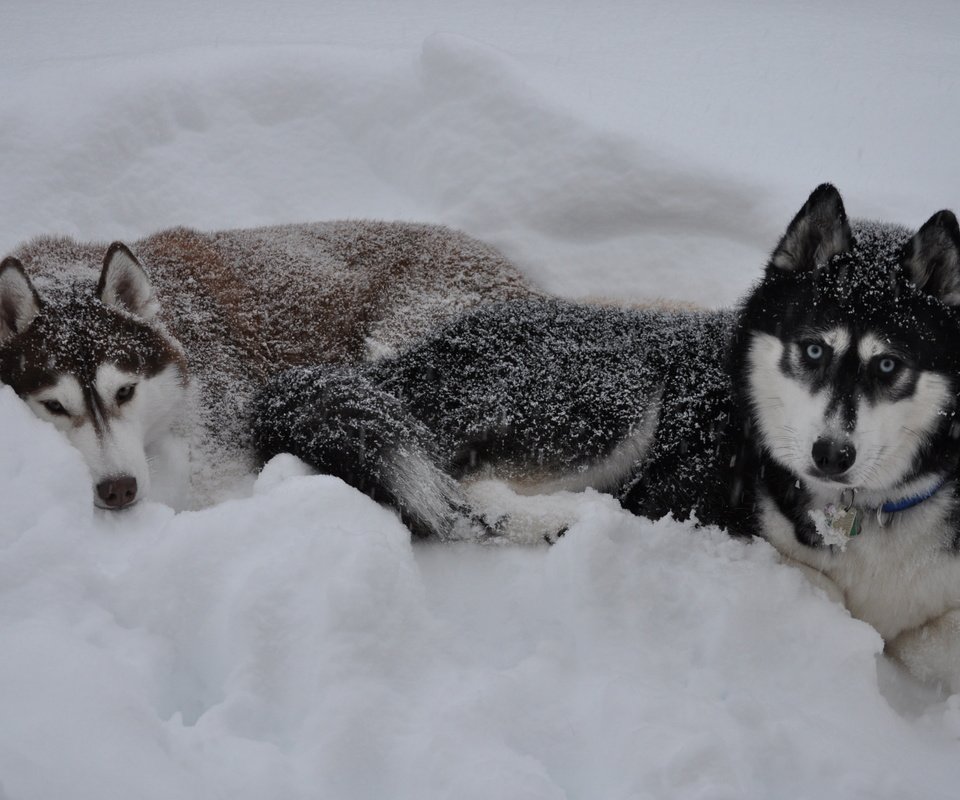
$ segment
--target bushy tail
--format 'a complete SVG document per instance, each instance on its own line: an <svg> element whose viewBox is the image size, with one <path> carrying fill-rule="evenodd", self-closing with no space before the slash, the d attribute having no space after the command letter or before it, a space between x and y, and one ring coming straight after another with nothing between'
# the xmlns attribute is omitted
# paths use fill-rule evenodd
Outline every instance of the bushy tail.
<svg viewBox="0 0 960 800"><path fill-rule="evenodd" d="M293 369L271 380L253 401L253 438L258 454L266 460L281 452L292 453L323 473L335 475L379 502L394 506L413 533L448 538L462 505L456 482L439 466L435 443L427 428L412 417L400 399L380 388L357 368L326 366Z"/></svg>

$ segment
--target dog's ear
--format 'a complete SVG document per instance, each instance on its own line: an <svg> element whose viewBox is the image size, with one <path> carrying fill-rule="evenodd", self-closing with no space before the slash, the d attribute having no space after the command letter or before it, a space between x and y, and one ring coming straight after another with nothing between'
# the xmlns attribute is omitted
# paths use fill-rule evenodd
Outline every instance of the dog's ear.
<svg viewBox="0 0 960 800"><path fill-rule="evenodd" d="M948 305L960 305L960 228L956 217L950 210L941 210L932 216L904 247L901 257L901 262L908 275L918 288L939 298Z"/></svg>
<svg viewBox="0 0 960 800"><path fill-rule="evenodd" d="M840 194L832 184L824 183L816 188L791 222L771 257L770 268L786 272L811 270L823 265L834 255L849 250L853 244L853 238Z"/></svg>
<svg viewBox="0 0 960 800"><path fill-rule="evenodd" d="M41 307L41 302L20 261L12 257L7 257L0 264L0 345L4 344L27 328L39 312Z"/></svg>
<svg viewBox="0 0 960 800"><path fill-rule="evenodd" d="M128 311L144 319L152 319L159 312L159 305L151 283L145 271L131 251L122 242L114 242L108 249L105 255L101 274L96 293L103 304Z"/></svg>

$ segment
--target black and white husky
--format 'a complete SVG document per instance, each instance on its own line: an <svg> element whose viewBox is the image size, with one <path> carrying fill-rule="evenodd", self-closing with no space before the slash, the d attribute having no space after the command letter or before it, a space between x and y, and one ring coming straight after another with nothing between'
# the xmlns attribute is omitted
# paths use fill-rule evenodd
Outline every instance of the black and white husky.
<svg viewBox="0 0 960 800"><path fill-rule="evenodd" d="M735 313L625 310L538 299L490 305L444 326L401 355L362 366L296 369L269 383L255 404L255 440L264 458L286 450L393 506L414 532L449 537L468 529L496 536L505 523L485 516L465 479L491 473L532 491L591 487L617 495L627 509L655 518L668 513L722 526L736 535L761 535L884 636L890 648L920 677L942 680L960 691L960 512L956 482L960 442L960 314L960 231L952 212L938 212L914 235L900 227L869 222L848 223L840 195L826 184L814 191L775 248L762 279Z"/></svg>
<svg viewBox="0 0 960 800"><path fill-rule="evenodd" d="M40 418L53 423L83 453L92 476L94 504L107 509L124 509L148 494L186 505L183 482L165 471L188 471L183 441L194 440L195 503L214 498L221 484L241 476L249 438L245 412L251 394L269 375L297 364L355 360L396 346L483 299L526 296L531 292L514 267L492 248L453 230L431 225L350 221L207 233L181 229L163 231L126 247L79 243L62 237L33 239L0 263L0 381L10 386Z"/></svg>

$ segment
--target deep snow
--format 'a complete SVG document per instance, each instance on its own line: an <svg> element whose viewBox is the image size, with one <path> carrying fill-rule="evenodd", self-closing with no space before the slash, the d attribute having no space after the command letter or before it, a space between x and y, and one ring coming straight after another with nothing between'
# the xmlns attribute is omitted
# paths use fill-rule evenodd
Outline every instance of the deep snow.
<svg viewBox="0 0 960 800"><path fill-rule="evenodd" d="M598 494L530 502L532 514L568 504L580 519L552 549L414 545L394 516L331 478L297 475L288 461L272 465L252 496L180 516L155 503L115 517L93 511L82 460L5 389L0 393L0 798L611 797L954 797L960 772L960 701L916 685L878 657L880 638L775 560L773 550L666 520L655 524L625 514ZM174 223L209 229L357 216L447 222L494 243L552 292L630 300L661 296L718 306L742 294L808 190L826 178L838 183L851 213L915 225L954 203L960 168L953 152L960 56L951 3L735 4L439 2L219 4L43 1L4 9L5 46L0 56L0 143L5 191L0 199L0 251L38 233L133 239Z"/></svg>
<svg viewBox="0 0 960 800"><path fill-rule="evenodd" d="M2 636L0 758L4 789L10 798L600 797L951 796L960 713L953 705L929 712L923 724L908 722L890 708L877 689L878 634L832 605L793 570L778 566L772 548L665 521L655 525L623 513L610 498L590 493L576 503L581 519L553 548L411 547L407 530L389 513L328 476L263 478L260 493L203 511L177 514L154 504L119 517L91 511L82 460L3 389L0 398L11 450L21 456L2 460L6 524L0 542Z"/></svg>

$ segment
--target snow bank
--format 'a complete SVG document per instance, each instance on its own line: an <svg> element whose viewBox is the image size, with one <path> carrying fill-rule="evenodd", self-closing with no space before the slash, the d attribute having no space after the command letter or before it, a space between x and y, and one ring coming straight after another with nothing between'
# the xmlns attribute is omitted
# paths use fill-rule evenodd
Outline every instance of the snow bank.
<svg viewBox="0 0 960 800"><path fill-rule="evenodd" d="M502 54L461 37L437 34L428 38L416 54L387 54L299 47L209 50L141 57L134 61L95 61L65 75L60 65L46 65L0 84L10 103L0 106L0 147L8 154L17 193L0 198L0 247L6 250L30 235L55 231L86 239L136 239L159 228L180 224L209 229L349 217L436 220L460 227L500 247L548 289L573 296L626 295L641 298L677 295L667 287L678 280L686 299L707 304L734 301L758 272L765 253L788 218L768 224L759 211L765 192L697 165L667 159L626 137L597 131L590 124L547 103L520 79L516 66ZM51 118L51 108L70 110L69 127ZM28 98L43 93L43 105L29 104Z"/></svg>
<svg viewBox="0 0 960 800"><path fill-rule="evenodd" d="M117 515L91 511L80 457L3 389L0 406L13 446L0 452L5 514L0 547L0 779L9 798L232 797L590 797L954 796L955 748L946 735L947 706L922 729L895 714L877 688L878 635L833 605L793 570L777 565L773 549L667 521L655 524L627 515L610 498L590 493L577 500L579 519L552 549L414 545L394 515L331 477L291 475L289 464L276 467L253 497L178 516L154 503Z"/></svg>

